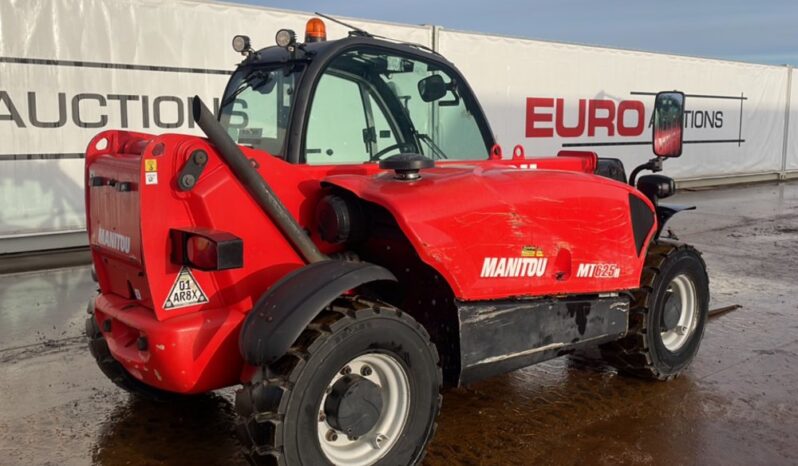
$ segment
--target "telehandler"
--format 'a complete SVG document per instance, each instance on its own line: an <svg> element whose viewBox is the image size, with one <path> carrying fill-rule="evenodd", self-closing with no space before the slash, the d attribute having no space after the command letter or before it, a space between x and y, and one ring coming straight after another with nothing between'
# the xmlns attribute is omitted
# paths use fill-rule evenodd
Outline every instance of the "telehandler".
<svg viewBox="0 0 798 466"><path fill-rule="evenodd" d="M232 46L245 57L231 77L216 115L198 98L193 98L193 117L208 138L174 134L157 135L105 130L90 141L85 160L87 223L99 293L90 300L87 328L90 349L101 370L118 386L137 395L161 401L242 384L236 395L237 427L246 457L254 464L321 465L418 464L434 432L443 385L456 386L591 347L622 373L665 381L683 372L697 353L707 318L709 291L705 262L693 247L663 237L663 226L680 208L659 202L675 192L674 180L658 174L638 176L643 170L661 171L664 158L681 156L684 98L681 92L658 93L653 114L653 159L627 177L621 161L582 151L562 151L554 156L527 158L520 146L504 158L472 88L453 64L425 47L384 40L354 28L347 38L327 41L323 21L310 19L303 44L290 29L277 32L276 45L255 51L246 36L236 36Z"/></svg>

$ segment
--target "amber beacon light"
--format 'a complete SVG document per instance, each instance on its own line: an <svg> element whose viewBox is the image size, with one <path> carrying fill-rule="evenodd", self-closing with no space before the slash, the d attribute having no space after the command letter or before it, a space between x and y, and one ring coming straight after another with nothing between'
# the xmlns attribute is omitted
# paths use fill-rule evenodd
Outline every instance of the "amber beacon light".
<svg viewBox="0 0 798 466"><path fill-rule="evenodd" d="M325 24L321 19L317 18L312 18L307 22L306 27L305 42L308 43L326 41L326 28Z"/></svg>

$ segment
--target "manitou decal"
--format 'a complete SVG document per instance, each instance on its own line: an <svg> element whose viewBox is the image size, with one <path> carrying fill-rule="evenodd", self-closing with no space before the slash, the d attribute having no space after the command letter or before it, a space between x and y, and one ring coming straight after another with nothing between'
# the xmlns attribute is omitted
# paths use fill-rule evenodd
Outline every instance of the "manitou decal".
<svg viewBox="0 0 798 466"><path fill-rule="evenodd" d="M541 277L545 274L548 259L536 257L534 258L529 257L513 258L485 257L480 276L481 278L515 278L526 277L530 278Z"/></svg>
<svg viewBox="0 0 798 466"><path fill-rule="evenodd" d="M99 226L97 240L99 244L118 251L128 254L130 253L131 240L130 237L119 233L109 231Z"/></svg>
<svg viewBox="0 0 798 466"><path fill-rule="evenodd" d="M617 264L595 263L584 263L579 264L576 276L578 278L618 278L620 275L620 268Z"/></svg>

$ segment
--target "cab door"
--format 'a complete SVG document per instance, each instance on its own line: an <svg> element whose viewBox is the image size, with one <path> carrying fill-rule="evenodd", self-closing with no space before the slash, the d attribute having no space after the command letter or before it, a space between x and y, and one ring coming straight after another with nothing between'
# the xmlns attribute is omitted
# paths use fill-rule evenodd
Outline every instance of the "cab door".
<svg viewBox="0 0 798 466"><path fill-rule="evenodd" d="M365 46L345 51L331 60L324 69L311 93L306 130L301 147L300 161L310 165L375 163L395 154L413 152L437 160L486 160L493 141L490 131L479 107L463 78L444 65L423 58L373 46Z"/></svg>
<svg viewBox="0 0 798 466"><path fill-rule="evenodd" d="M304 153L306 163L313 165L338 164L360 164L374 160L375 155L397 144L398 133L387 117L384 108L380 104L375 91L366 82L346 73L340 72L328 72L322 76L315 91L307 128Z"/></svg>

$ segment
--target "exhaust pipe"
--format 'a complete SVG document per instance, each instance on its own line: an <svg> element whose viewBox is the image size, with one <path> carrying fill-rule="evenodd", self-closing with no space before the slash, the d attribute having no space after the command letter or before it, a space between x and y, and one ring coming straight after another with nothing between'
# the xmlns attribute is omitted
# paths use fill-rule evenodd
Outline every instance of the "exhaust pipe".
<svg viewBox="0 0 798 466"><path fill-rule="evenodd" d="M221 125L213 114L202 101L198 95L192 99L192 111L194 120L214 145L237 178L261 208L271 219L300 255L309 263L319 262L328 259L320 251L282 203L258 172L252 166L237 144L232 139Z"/></svg>

